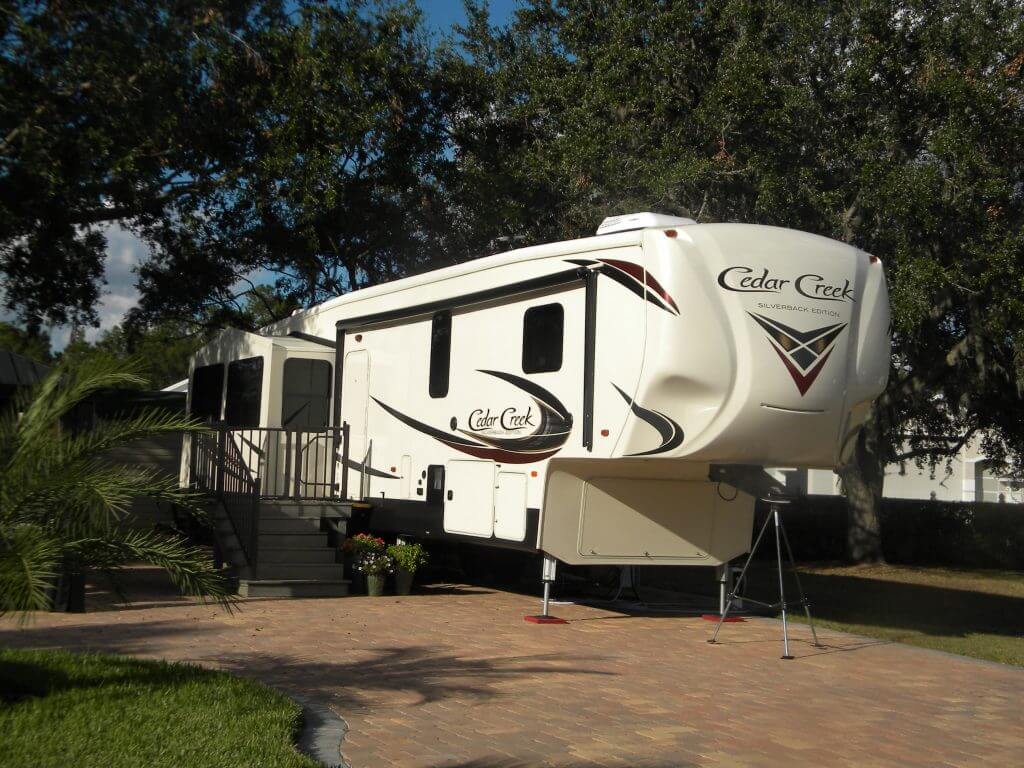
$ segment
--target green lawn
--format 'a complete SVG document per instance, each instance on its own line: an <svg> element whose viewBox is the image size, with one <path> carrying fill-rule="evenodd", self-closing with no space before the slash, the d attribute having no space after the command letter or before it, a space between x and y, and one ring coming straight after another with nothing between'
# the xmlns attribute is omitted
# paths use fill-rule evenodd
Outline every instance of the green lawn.
<svg viewBox="0 0 1024 768"><path fill-rule="evenodd" d="M805 566L800 567L800 576L812 606L815 623L825 627L1024 667L1024 576L1021 572L882 565L862 566ZM750 595L770 601L776 599L775 571L759 563L751 582ZM790 576L787 580L787 599L796 598ZM794 618L803 621L803 612L795 612Z"/></svg>
<svg viewBox="0 0 1024 768"><path fill-rule="evenodd" d="M68 768L204 767L253 766L312 768L320 764L296 751L293 746L301 718L300 708L287 697L256 682L190 665L162 663L109 655L0 649L0 764L6 768Z"/></svg>

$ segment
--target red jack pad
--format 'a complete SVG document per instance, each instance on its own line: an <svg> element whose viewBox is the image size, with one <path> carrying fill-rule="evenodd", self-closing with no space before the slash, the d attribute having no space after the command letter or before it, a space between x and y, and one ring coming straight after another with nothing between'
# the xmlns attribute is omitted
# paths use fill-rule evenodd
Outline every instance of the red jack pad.
<svg viewBox="0 0 1024 768"><path fill-rule="evenodd" d="M558 617L547 615L528 615L523 617L526 622L538 624L567 624L568 622L564 619Z"/></svg>
<svg viewBox="0 0 1024 768"><path fill-rule="evenodd" d="M703 620L717 622L721 619L719 614L703 614L701 617ZM745 622L744 617L734 616L730 616L724 619L724 623L732 623Z"/></svg>

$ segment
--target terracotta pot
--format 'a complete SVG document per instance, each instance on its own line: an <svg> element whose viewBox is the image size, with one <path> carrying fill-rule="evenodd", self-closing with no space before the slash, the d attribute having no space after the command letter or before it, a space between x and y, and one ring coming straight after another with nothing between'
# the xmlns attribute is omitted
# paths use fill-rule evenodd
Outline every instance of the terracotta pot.
<svg viewBox="0 0 1024 768"><path fill-rule="evenodd" d="M386 574L366 574L368 596L383 596L386 580Z"/></svg>
<svg viewBox="0 0 1024 768"><path fill-rule="evenodd" d="M414 573L398 567L395 573L395 590L397 595L410 595L414 577Z"/></svg>

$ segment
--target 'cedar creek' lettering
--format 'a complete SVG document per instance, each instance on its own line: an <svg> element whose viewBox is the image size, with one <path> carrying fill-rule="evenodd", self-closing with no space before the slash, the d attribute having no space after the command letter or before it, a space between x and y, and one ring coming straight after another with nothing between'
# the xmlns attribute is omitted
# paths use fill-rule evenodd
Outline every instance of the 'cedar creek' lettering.
<svg viewBox="0 0 1024 768"><path fill-rule="evenodd" d="M762 268L760 274L748 266L733 266L722 271L718 276L718 284L724 289L735 292L758 293L780 293L789 284L799 295L812 299L837 302L847 301L854 302L853 288L847 278L842 285L830 284L820 275L812 273L803 274L793 279L777 277L771 274L768 268Z"/></svg>
<svg viewBox="0 0 1024 768"><path fill-rule="evenodd" d="M491 409L477 409L471 412L469 419L469 428L476 432L491 430L499 427L507 431L514 431L528 427L534 427L532 405L523 413L512 407L506 408L498 414L492 414Z"/></svg>

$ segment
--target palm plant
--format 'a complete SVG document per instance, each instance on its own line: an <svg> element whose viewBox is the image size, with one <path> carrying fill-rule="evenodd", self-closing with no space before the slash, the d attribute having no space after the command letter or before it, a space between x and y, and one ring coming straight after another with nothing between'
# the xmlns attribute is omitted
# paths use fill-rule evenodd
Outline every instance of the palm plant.
<svg viewBox="0 0 1024 768"><path fill-rule="evenodd" d="M124 442L168 432L194 431L202 427L184 416L151 410L102 423L93 429L76 434L61 426L61 419L91 394L105 388L137 386L146 382L135 372L138 365L100 358L78 361L73 369L58 365L35 389L15 401L0 417L0 614L48 608L54 583L60 575L83 574L90 569L113 570L131 561L144 561L165 569L181 592L228 604L229 585L203 550L172 534L132 529L125 524L131 498L141 495L176 503L202 517L197 496L178 487L176 479L148 468L113 464L103 457L108 450Z"/></svg>

